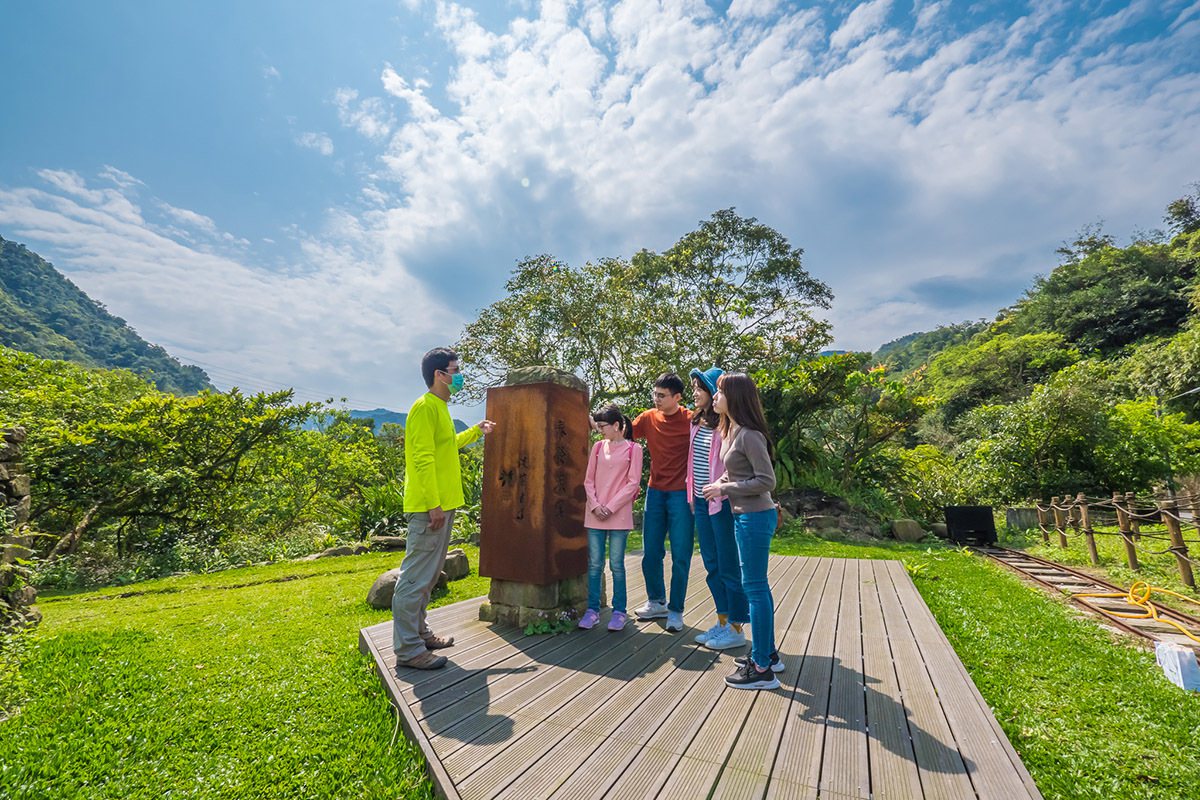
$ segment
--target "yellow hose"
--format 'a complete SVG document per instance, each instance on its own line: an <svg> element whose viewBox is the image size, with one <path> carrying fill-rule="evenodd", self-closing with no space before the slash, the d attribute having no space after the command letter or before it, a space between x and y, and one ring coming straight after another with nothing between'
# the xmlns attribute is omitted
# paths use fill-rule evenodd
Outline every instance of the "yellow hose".
<svg viewBox="0 0 1200 800"><path fill-rule="evenodd" d="M1149 600L1155 592L1170 595L1196 605L1200 605L1200 601L1170 590L1153 586L1143 581L1136 581L1126 593L1073 593L1073 597L1121 598L1130 604L1143 609L1141 613L1128 613L1105 610L1103 612L1116 617L1132 619L1149 619L1175 627L1188 638L1200 644L1200 638L1174 620L1159 617L1158 608Z"/></svg>

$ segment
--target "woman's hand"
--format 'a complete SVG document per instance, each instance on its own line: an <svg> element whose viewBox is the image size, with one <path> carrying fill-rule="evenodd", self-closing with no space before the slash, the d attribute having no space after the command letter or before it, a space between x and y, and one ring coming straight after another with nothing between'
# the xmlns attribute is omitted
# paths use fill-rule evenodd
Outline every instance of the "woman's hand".
<svg viewBox="0 0 1200 800"><path fill-rule="evenodd" d="M598 506L594 511L597 518L603 521L611 517L613 512L605 506Z"/></svg>
<svg viewBox="0 0 1200 800"><path fill-rule="evenodd" d="M710 501L722 495L722 484L718 483L711 483L702 487L702 493L705 500Z"/></svg>

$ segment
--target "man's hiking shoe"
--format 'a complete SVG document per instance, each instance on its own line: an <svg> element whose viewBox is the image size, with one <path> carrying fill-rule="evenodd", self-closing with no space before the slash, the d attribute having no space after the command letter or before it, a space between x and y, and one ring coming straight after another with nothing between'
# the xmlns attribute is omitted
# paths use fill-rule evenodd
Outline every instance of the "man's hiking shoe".
<svg viewBox="0 0 1200 800"><path fill-rule="evenodd" d="M667 631L672 632L678 632L682 631L684 626L683 621L683 616L681 612L672 611L668 611L667 617L667 621L665 626Z"/></svg>
<svg viewBox="0 0 1200 800"><path fill-rule="evenodd" d="M643 620L647 620L665 618L668 614L668 610L665 602L648 600L645 604L637 608L634 612L638 619Z"/></svg>
<svg viewBox="0 0 1200 800"><path fill-rule="evenodd" d="M435 634L431 634L423 639L427 650L433 650L451 647L454 643L454 637L443 637Z"/></svg>
<svg viewBox="0 0 1200 800"><path fill-rule="evenodd" d="M779 688L781 684L771 669L759 671L751 661L739 667L733 674L725 678L726 684L733 688L755 690L767 690Z"/></svg>
<svg viewBox="0 0 1200 800"><path fill-rule="evenodd" d="M442 668L448 663L448 659L444 656L436 655L427 651L415 657L403 660L398 659L396 663L396 671L399 676L402 669L433 670Z"/></svg>
<svg viewBox="0 0 1200 800"><path fill-rule="evenodd" d="M785 668L779 656L778 651L773 651L770 660L770 668L773 672L778 673L783 672ZM744 667L750 657L749 655L739 657L734 660L734 664L739 667Z"/></svg>

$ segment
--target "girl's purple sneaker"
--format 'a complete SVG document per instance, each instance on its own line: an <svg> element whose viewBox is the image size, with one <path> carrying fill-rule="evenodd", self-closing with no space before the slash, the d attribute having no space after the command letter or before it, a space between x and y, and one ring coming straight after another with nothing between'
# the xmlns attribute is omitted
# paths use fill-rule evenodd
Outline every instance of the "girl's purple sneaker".
<svg viewBox="0 0 1200 800"><path fill-rule="evenodd" d="M578 623L578 627L585 630L589 630L595 626L599 620L599 615L598 611L589 608L585 612Z"/></svg>
<svg viewBox="0 0 1200 800"><path fill-rule="evenodd" d="M626 612L614 611L608 624L608 631L617 632L624 629L627 619Z"/></svg>

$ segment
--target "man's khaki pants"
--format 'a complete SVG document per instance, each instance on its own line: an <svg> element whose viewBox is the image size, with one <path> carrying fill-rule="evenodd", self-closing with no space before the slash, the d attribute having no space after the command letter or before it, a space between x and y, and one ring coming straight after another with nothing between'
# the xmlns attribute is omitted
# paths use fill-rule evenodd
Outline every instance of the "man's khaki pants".
<svg viewBox="0 0 1200 800"><path fill-rule="evenodd" d="M409 660L426 652L424 637L431 635L426 623L426 608L444 565L456 511L446 511L445 521L440 530L429 530L430 515L426 512L409 514L406 550L392 600L393 622L393 646L397 660Z"/></svg>

